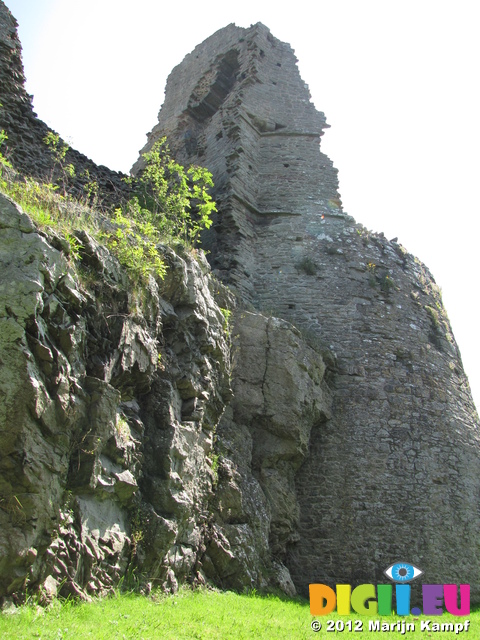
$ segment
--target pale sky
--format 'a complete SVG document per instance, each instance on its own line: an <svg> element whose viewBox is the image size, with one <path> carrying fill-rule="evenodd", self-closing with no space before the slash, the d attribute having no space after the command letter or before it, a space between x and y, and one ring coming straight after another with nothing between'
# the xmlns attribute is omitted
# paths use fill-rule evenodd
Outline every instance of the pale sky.
<svg viewBox="0 0 480 640"><path fill-rule="evenodd" d="M99 163L127 173L146 141L146 133L155 125L168 73L201 41L230 22L246 27L259 21L269 27L274 36L291 44L296 53L302 78L309 85L316 108L324 112L331 127L322 138L322 148L339 170L340 190L345 211L370 229L395 238L428 266L440 286L476 403L480 407L480 348L477 334L478 320L480 201L480 92L478 84L480 4L475 0L320 0L285 3L244 0L240 3L143 0L3 0L19 21L28 91L34 95L34 107L39 116L78 149Z"/></svg>

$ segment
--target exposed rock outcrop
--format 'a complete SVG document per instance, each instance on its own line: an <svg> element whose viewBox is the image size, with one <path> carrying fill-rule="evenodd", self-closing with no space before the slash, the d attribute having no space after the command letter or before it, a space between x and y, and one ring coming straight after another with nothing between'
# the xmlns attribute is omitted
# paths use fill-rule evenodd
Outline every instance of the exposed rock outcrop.
<svg viewBox="0 0 480 640"><path fill-rule="evenodd" d="M299 331L285 321L242 311L237 317L234 347L236 351L233 385L234 397L223 417L217 432L219 460L219 478L214 500L215 530L221 533L222 545L215 537L207 550L207 560L212 560L215 566L214 579L238 589L245 585L266 586L271 578L285 591L295 593L288 571L282 564L288 545L298 540L299 508L294 477L307 455L312 430L320 429L330 413L331 398L324 379L326 368L322 355L308 346ZM272 557L277 562L271 567Z"/></svg>
<svg viewBox="0 0 480 640"><path fill-rule="evenodd" d="M168 272L164 282L151 281L147 291L129 291L126 274L112 255L84 232L77 233L85 248L83 259L76 269L55 245L57 238L38 232L28 217L8 199L0 195L1 262L0 313L1 456L0 463L0 593L20 593L27 583L32 587L54 579L64 594L94 593L117 583L127 570L141 566L151 580L173 582L191 575L200 553L208 519L208 502L212 485L213 432L229 396L229 350L223 327L224 317L212 295L224 289L217 282L215 291L206 265L185 254L183 258L164 247Z"/></svg>

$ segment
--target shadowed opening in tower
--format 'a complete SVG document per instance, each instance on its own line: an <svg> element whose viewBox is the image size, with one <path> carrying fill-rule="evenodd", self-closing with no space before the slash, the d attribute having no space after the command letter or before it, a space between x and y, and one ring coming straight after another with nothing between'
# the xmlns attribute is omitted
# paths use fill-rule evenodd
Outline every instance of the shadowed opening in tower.
<svg viewBox="0 0 480 640"><path fill-rule="evenodd" d="M238 50L232 49L218 59L214 65L217 69L213 82L204 91L201 97L198 94L198 86L190 98L188 107L188 111L198 122L202 122L214 115L229 93L234 85L240 65L238 59Z"/></svg>

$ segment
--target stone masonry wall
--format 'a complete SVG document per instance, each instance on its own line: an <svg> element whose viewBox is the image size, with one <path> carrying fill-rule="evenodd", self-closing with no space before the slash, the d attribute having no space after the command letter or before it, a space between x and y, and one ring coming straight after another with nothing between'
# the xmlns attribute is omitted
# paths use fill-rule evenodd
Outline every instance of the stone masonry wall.
<svg viewBox="0 0 480 640"><path fill-rule="evenodd" d="M397 243L369 231L342 212L336 170L318 147L326 119L311 103L308 89L299 76L292 48L274 38L261 23L245 29L229 25L202 43L173 70L167 82L166 99L145 149L166 134L180 161L205 164L214 174L219 213L212 232L204 240L214 271L234 288L247 305L292 322L318 351L329 352L335 373L328 377L333 403L330 419L312 431L307 458L293 479L300 510L297 540L292 539L278 557L288 565L295 585L305 594L310 582L381 582L384 568L401 558L423 568L425 582L470 582L473 600L478 600L480 456L478 419L439 290L427 268Z"/></svg>
<svg viewBox="0 0 480 640"><path fill-rule="evenodd" d="M25 80L20 43L17 32L17 22L5 4L0 0L0 105L0 128L6 131L8 138L5 146L2 150L17 171L43 181L50 181L55 168L52 157L42 139L52 130L33 112L32 97L25 91ZM129 189L122 179L122 174L112 171L104 166L98 166L91 160L71 147L66 155L66 163L72 163L76 169L76 179L70 181L70 187L76 196L85 196L84 186L91 180L95 180L99 187L100 200L107 206L117 202L120 198L129 194Z"/></svg>
<svg viewBox="0 0 480 640"><path fill-rule="evenodd" d="M398 244L365 229L342 211L335 168L318 147L326 119L314 108L290 47L274 38L263 24L245 29L230 25L199 45L169 77L165 102L145 150L165 134L179 161L206 165L213 173L219 214L203 241L215 273L236 292L239 305L228 324L226 310L235 308L234 297L211 276L206 261L161 247L168 269L165 282L151 281L140 298L114 257L81 229L74 232L84 245L76 264L65 241L53 231L42 232L9 200L0 195L1 258L0 417L2 448L0 463L0 597L21 598L27 586L46 595L96 595L134 574L170 590L180 581L206 581L233 588L280 586L286 593L307 592L309 582L379 582L387 565L401 558L422 568L426 582L470 582L473 602L478 601L480 464L478 419L439 290L427 268ZM0 127L8 131L8 155L19 172L48 180L53 162L42 140L49 128L36 118L26 92L15 20L0 0ZM122 177L70 150L67 160L97 179L107 203L123 194ZM71 187L82 193L81 179Z"/></svg>
<svg viewBox="0 0 480 640"><path fill-rule="evenodd" d="M289 46L276 40L264 25L258 24L246 32L231 24L198 47L172 72L167 82L165 102L159 115L159 124L155 126L142 153L149 150L158 139L166 135L179 160L186 163L193 161L208 167L215 176L215 196L222 209L212 233L204 239L204 248L212 251L212 268L231 283L245 299L252 299L254 294L253 278L256 267L253 252L256 245L257 227L271 214L290 212L295 201L304 200L303 210L311 200L326 203L330 198L338 199L336 171L326 156L318 154L318 141L326 125L324 116L315 110L304 84L296 71L295 59ZM305 152L300 156L295 150L300 139ZM134 173L142 167L141 158L133 167ZM274 98L278 95L284 96L280 102ZM295 183L297 192L289 187Z"/></svg>

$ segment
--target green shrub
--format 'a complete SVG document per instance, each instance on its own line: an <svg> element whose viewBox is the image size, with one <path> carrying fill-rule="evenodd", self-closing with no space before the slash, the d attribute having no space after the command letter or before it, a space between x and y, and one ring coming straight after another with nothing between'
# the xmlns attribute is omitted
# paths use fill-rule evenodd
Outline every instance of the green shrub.
<svg viewBox="0 0 480 640"><path fill-rule="evenodd" d="M65 237L67 252L72 258L78 259L81 246L74 236L73 231L80 228L88 230L92 235L106 244L135 282L147 282L150 276L164 278L166 271L166 266L161 256L159 245L181 243L191 248L200 242L199 234L212 225L211 215L217 209L208 191L213 184L211 173L202 167L192 166L185 170L183 166L174 161L164 138L155 144L150 152L144 154L145 167L140 176L129 180L136 195L125 206L116 208L109 216L113 224L102 224L103 230L99 230L100 218L87 208L98 201L98 185L87 170L81 176L87 181L84 186L85 204L78 215L79 202L67 193L68 182L76 177L75 166L65 163L69 146L60 140L59 135L50 132L43 138L55 161L50 183L40 183L28 177L22 178L9 164L0 152L0 189L19 203L38 225L55 229ZM6 132L0 130L0 147L7 138Z"/></svg>
<svg viewBox="0 0 480 640"><path fill-rule="evenodd" d="M5 130L1 129L0 132L0 167L1 169L1 165L8 167L12 167L11 166L7 159L3 154L1 150L1 148L6 140L8 139L8 136ZM2 104L0 102L0 108L2 108Z"/></svg>
<svg viewBox="0 0 480 640"><path fill-rule="evenodd" d="M230 327L230 323L232 311L228 309L220 307L220 311L221 311L224 318L223 324L223 328L226 333L229 333Z"/></svg>
<svg viewBox="0 0 480 640"><path fill-rule="evenodd" d="M117 226L116 231L102 234L106 241L108 247L135 280L140 281L147 281L150 275L157 276L163 279L166 272L166 266L160 255L157 246L160 240L158 229L150 222L144 220L142 211L137 201L133 200L129 203L128 216L119 208L115 210L114 221Z"/></svg>
<svg viewBox="0 0 480 640"><path fill-rule="evenodd" d="M198 243L201 231L210 227L212 223L211 215L216 211L215 203L207 191L213 186L212 175L207 169L193 165L186 169L171 157L165 137L155 143L150 151L142 155L146 164L137 179L131 180L145 217L166 237L178 238L193 246Z"/></svg>
<svg viewBox="0 0 480 640"><path fill-rule="evenodd" d="M52 183L60 180L63 188L63 195L65 196L67 192L67 188L69 181L75 178L76 172L74 165L71 163L66 163L66 155L69 149L69 145L64 142L60 142L60 136L50 131L49 131L43 139L43 141L49 148L54 160L54 167L50 179Z"/></svg>
<svg viewBox="0 0 480 640"><path fill-rule="evenodd" d="M3 129L1 130L0 131L0 149L5 141L9 138L8 137L6 133ZM0 164L7 165L5 166L10 166L10 164L7 159L3 156L2 152L0 150Z"/></svg>

